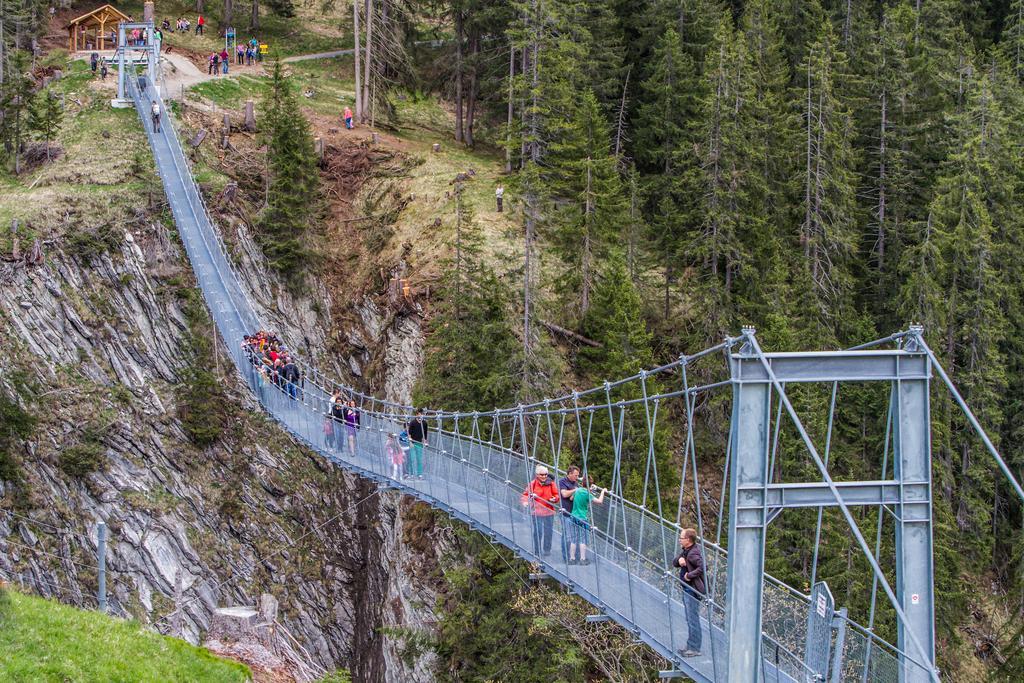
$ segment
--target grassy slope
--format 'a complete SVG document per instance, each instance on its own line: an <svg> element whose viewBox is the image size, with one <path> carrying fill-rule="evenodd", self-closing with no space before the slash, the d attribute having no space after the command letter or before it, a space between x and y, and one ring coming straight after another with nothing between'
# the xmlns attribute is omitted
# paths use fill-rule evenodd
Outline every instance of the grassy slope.
<svg viewBox="0 0 1024 683"><path fill-rule="evenodd" d="M236 3L233 20L238 40L247 40L254 35L267 44L272 52L277 51L284 56L332 51L352 47L351 16L351 4L339 3L325 11L320 2L308 3L299 0L295 2L296 16L292 19L273 15L266 6L260 7L259 30L249 31L251 3ZM166 18L173 27L178 17L188 18L194 29L187 34L176 32L165 34L165 41L174 47L204 53L223 46L223 39L218 35L220 19L223 7L222 3L207 3L207 11L203 13L207 26L203 36L196 36L194 31L197 15L195 11L196 3L183 0L163 0L156 4L156 21L158 25ZM133 16L141 16L143 2L136 0L117 4L120 9Z"/></svg>
<svg viewBox="0 0 1024 683"><path fill-rule="evenodd" d="M10 591L0 595L0 660L0 680L16 682L23 681L210 681L225 682L250 680L248 668L241 664L220 659L201 648L194 647L183 641L143 630L134 622L118 620L95 612L76 609L47 600Z"/></svg>

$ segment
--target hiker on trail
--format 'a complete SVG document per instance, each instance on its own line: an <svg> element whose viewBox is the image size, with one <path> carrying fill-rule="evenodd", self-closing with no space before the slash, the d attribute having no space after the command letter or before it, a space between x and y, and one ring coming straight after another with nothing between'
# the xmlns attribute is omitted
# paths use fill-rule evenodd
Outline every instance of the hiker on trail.
<svg viewBox="0 0 1024 683"><path fill-rule="evenodd" d="M586 556L587 545L589 541L590 529L590 510L591 504L603 504L607 489L601 489L599 495L597 486L591 483L589 477L584 477L571 496L573 503L571 515L572 528L568 564L589 565L590 563Z"/></svg>
<svg viewBox="0 0 1024 683"><path fill-rule="evenodd" d="M153 129L155 133L161 132L160 119L160 106L157 100L153 100L151 107L151 110L153 122Z"/></svg>
<svg viewBox="0 0 1024 683"><path fill-rule="evenodd" d="M225 48L221 52L219 56L220 58L223 70L223 74L226 75L229 73L229 54Z"/></svg>
<svg viewBox="0 0 1024 683"><path fill-rule="evenodd" d="M213 75L214 66L216 55L213 53L211 53L208 58L208 75Z"/></svg>
<svg viewBox="0 0 1024 683"><path fill-rule="evenodd" d="M411 442L411 455L409 469L410 477L417 477L424 480L424 462L423 449L425 445L428 445L428 436L429 428L426 422L423 418L423 410L417 408L414 419L407 423L406 428Z"/></svg>
<svg viewBox="0 0 1024 683"><path fill-rule="evenodd" d="M353 114L351 109L347 106L346 106L343 113L343 119L345 123L347 129L353 129Z"/></svg>
<svg viewBox="0 0 1024 683"><path fill-rule="evenodd" d="M105 61L100 64L100 71L101 79L105 81L108 74L108 69Z"/></svg>
<svg viewBox="0 0 1024 683"><path fill-rule="evenodd" d="M563 562L569 562L569 550L570 538L573 532L572 527L571 515L573 510L573 495L577 487L577 483L580 475L580 470L578 466L573 465L568 468L565 477L558 481L558 487L561 506L561 527L562 531L561 540Z"/></svg>
<svg viewBox="0 0 1024 683"><path fill-rule="evenodd" d="M686 648L679 653L684 657L692 657L701 655L702 635L700 620L700 606L705 594L704 571L704 562L700 548L697 542L697 535L695 529L687 528L681 531L679 538L681 550L673 562L673 567L679 569L679 576L683 586L683 593L688 632Z"/></svg>
<svg viewBox="0 0 1024 683"><path fill-rule="evenodd" d="M350 400L344 414L345 427L348 440L349 451L352 456L356 456L356 439L357 431L360 425L361 417L354 400Z"/></svg>
<svg viewBox="0 0 1024 683"><path fill-rule="evenodd" d="M251 46L246 46L245 50L245 54L246 64L251 66L253 63L253 51Z"/></svg>
<svg viewBox="0 0 1024 683"><path fill-rule="evenodd" d="M385 447L385 451L389 462L391 463L392 479L400 479L404 469L405 453L399 444L395 433L390 433Z"/></svg>
<svg viewBox="0 0 1024 683"><path fill-rule="evenodd" d="M237 65L243 65L246 49L243 44L240 43L236 45L236 61Z"/></svg>
<svg viewBox="0 0 1024 683"><path fill-rule="evenodd" d="M504 190L503 186L499 184L495 191L496 205L496 209L498 213L503 212L503 200Z"/></svg>
<svg viewBox="0 0 1024 683"><path fill-rule="evenodd" d="M95 52L90 54L90 62L91 70L94 76L96 73L99 59L99 55Z"/></svg>
<svg viewBox="0 0 1024 683"><path fill-rule="evenodd" d="M556 511L555 507L559 499L558 488L549 476L547 467L543 465L538 465L535 470L535 478L530 481L522 495L522 506L528 507L532 518L532 533L534 554L539 557L546 557L550 555L552 540L553 522Z"/></svg>
<svg viewBox="0 0 1024 683"><path fill-rule="evenodd" d="M197 20L195 32L196 35L203 35L204 33L205 20L203 16L199 13Z"/></svg>

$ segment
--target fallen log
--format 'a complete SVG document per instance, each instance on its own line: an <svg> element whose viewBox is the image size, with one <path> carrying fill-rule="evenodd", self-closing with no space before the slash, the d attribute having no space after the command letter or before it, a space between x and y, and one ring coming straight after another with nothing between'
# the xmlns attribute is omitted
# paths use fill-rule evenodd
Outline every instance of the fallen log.
<svg viewBox="0 0 1024 683"><path fill-rule="evenodd" d="M544 320L538 321L550 331L578 342L594 348L603 348L603 344L572 331L568 329Z"/></svg>

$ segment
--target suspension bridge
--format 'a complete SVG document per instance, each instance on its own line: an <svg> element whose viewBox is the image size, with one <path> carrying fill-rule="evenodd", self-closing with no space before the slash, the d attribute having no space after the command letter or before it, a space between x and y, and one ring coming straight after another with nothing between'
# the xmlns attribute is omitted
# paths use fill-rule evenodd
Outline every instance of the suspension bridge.
<svg viewBox="0 0 1024 683"><path fill-rule="evenodd" d="M668 661L661 678L688 677L699 682L936 681L930 417L930 388L938 374L1019 496L1024 493L915 327L847 351L770 353L762 350L753 329L670 363L594 388L530 404L484 412L428 411L430 433L423 479L392 478L384 441L411 417L412 409L338 385L317 368L303 364L304 386L296 398L262 381L240 344L243 335L267 328L237 273L195 181L170 115L157 132L148 115L153 100L168 112L151 76L156 50L147 70L119 80L139 113L181 238L209 310L239 372L266 411L297 440L343 468L429 503L535 564L537 574L557 581L595 606L591 621L613 620ZM809 594L764 573L767 528L786 510L816 509L814 575L824 514L840 514L871 571L870 612L857 620L835 602L827 584L813 575ZM557 479L571 463L584 467L598 454L613 465L606 504L593 506L589 565L571 564L562 548L569 537L564 515L555 516L551 554L536 546L523 494L537 464L547 464ZM879 434L879 479L870 481L836 481L828 469L838 397L848 385L879 387L879 414L885 415L884 434ZM682 527L696 527L705 560L707 594L700 607L701 653L693 657L680 654L689 637L683 587L672 564ZM354 453L337 446L324 429L331 393L338 389L357 400L363 418ZM825 429L815 429L802 419L790 397L796 386L821 386L830 397ZM799 446L817 474L804 481L788 481L778 464L781 441ZM715 496L700 482L698 464L704 455L717 459L725 452L725 470ZM878 564L884 529L893 529L895 566L888 573ZM894 615L896 639L891 644L874 632L881 611ZM668 444L660 427L671 419L685 428L684 444ZM728 433L719 434L699 415L717 409L727 416ZM877 522L866 533L851 510L877 509ZM667 447L677 454L671 474L657 460Z"/></svg>

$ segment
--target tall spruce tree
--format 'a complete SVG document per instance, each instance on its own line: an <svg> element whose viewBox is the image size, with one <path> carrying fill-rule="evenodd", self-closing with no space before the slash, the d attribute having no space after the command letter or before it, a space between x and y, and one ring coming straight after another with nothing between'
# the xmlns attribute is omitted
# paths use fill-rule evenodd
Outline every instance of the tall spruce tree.
<svg viewBox="0 0 1024 683"><path fill-rule="evenodd" d="M267 203L260 218L261 243L269 261L291 281L296 282L303 276L303 266L308 265L312 254L307 244L308 231L317 223L322 209L317 164L309 123L300 110L294 93L279 60L275 60L268 94L265 99L265 131L269 176Z"/></svg>
<svg viewBox="0 0 1024 683"><path fill-rule="evenodd" d="M566 309L584 316L589 309L594 282L608 248L621 234L626 215L626 204L617 168L618 161L611 152L607 124L595 95L588 90L583 92L570 124L563 132L562 139L549 145L548 165L552 174L551 191L558 199L553 232L559 255L566 268L558 279L559 289L565 297Z"/></svg>

